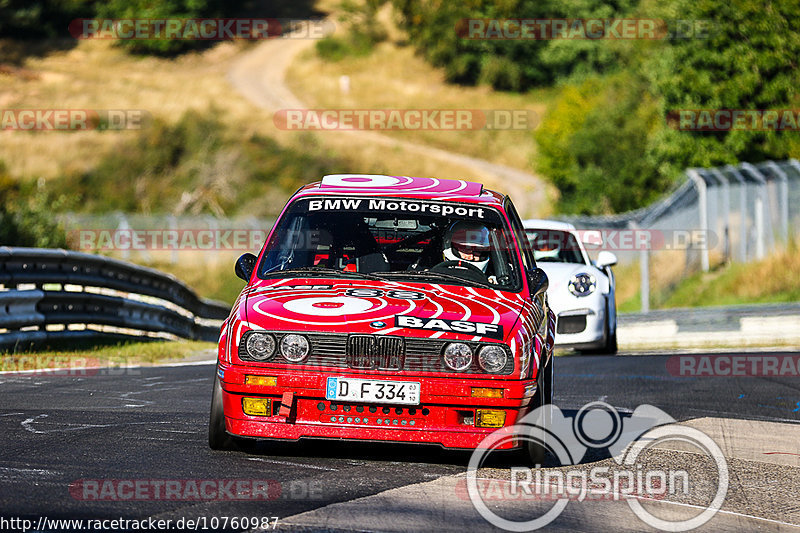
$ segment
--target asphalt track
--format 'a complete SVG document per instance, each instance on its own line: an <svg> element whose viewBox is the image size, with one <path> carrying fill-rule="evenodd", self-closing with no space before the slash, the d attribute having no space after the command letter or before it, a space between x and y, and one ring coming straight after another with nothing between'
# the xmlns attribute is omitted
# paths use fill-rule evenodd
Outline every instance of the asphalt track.
<svg viewBox="0 0 800 533"><path fill-rule="evenodd" d="M454 482L464 473L469 454L402 445L307 442L285 445L257 445L246 452L213 452L206 446L206 425L214 367L210 364L88 371L84 376L0 374L0 518L27 518L37 523L42 518L126 519L201 520L198 530L221 524L225 517L278 517L279 530L493 530L493 526L471 513L470 502L452 496ZM800 427L800 390L798 377L677 377L666 370L670 355L558 357L555 368L555 403L564 410L574 410L591 401L604 401L627 413L642 404L653 404L679 421L707 418L750 421L734 424L746 439L765 439L776 448L760 457L730 458L733 490L722 511L701 529L712 531L729 530L800 531L800 509L795 498L800 484L800 442L780 442L780 433ZM97 501L83 499L78 480L272 480L271 499L248 502L229 497L223 501L171 501L162 499ZM547 529L588 531L649 530L622 502L574 502ZM726 429L718 438L733 442ZM45 531L66 531L52 526L40 528ZM749 426L762 434L747 435ZM586 466L603 459L588 459ZM7 521L3 530L13 530Z"/></svg>

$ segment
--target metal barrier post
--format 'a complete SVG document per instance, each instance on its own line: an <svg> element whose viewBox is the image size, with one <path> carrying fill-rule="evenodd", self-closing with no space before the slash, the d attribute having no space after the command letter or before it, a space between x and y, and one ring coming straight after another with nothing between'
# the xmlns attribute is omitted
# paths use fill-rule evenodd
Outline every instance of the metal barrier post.
<svg viewBox="0 0 800 533"><path fill-rule="evenodd" d="M766 227L764 219L764 204L767 199L767 185L766 178L752 164L744 162L740 165L742 169L747 170L759 184L759 191L754 201L756 240L756 258L760 260L764 258L766 253Z"/></svg>
<svg viewBox="0 0 800 533"><path fill-rule="evenodd" d="M781 240L785 246L789 240L789 212L788 197L789 193L788 188L788 177L784 171L773 161L769 161L768 164L769 168L773 170L780 183L780 208L781 230Z"/></svg>
<svg viewBox="0 0 800 533"><path fill-rule="evenodd" d="M640 306L643 313L649 312L650 290L649 261L649 251L646 246L641 248L640 253ZM628 227L633 230L638 229L639 225L633 220L628 222Z"/></svg>
<svg viewBox="0 0 800 533"><path fill-rule="evenodd" d="M747 262L747 239L746 200L746 181L737 168L731 165L724 167L736 178L739 183L740 192L739 196L740 204L739 208L740 212L740 228L739 233L740 241L739 245L740 251L740 262Z"/></svg>
<svg viewBox="0 0 800 533"><path fill-rule="evenodd" d="M695 169L687 169L686 174L694 183L698 192L698 200L700 216L700 229L705 236L708 232L708 217L707 194L707 186L705 181ZM710 267L708 246L704 246L701 250L701 267L703 272L708 272Z"/></svg>
<svg viewBox="0 0 800 533"><path fill-rule="evenodd" d="M718 169L714 167L711 171L715 178L722 183L723 191L723 251L724 261L727 262L731 260L730 239L731 213L730 202L730 183L726 176Z"/></svg>

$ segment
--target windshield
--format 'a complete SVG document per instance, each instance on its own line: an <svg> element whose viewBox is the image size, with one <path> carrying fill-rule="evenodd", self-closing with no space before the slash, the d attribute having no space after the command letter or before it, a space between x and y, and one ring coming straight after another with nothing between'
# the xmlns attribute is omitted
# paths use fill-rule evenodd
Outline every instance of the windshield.
<svg viewBox="0 0 800 533"><path fill-rule="evenodd" d="M534 256L536 262L552 262L573 263L586 264L578 241L573 233L567 231L555 230L549 230L527 229L526 233L532 245Z"/></svg>
<svg viewBox="0 0 800 533"><path fill-rule="evenodd" d="M302 198L292 204L278 223L259 265L257 274L263 279L290 275L365 276L387 279L483 286L518 291L521 287L518 257L504 219L497 210L483 206L416 200L384 198L353 198L327 196L323 198Z"/></svg>

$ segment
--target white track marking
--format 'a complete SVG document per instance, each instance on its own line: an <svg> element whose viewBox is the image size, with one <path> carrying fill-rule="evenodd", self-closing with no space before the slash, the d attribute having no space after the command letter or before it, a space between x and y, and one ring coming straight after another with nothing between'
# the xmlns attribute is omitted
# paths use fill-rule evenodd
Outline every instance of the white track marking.
<svg viewBox="0 0 800 533"><path fill-rule="evenodd" d="M247 460L253 461L257 461L270 463L279 464L290 466L295 466L307 468L312 469L328 471L336 471L339 469L319 466L288 461L286 461L256 457L252 457Z"/></svg>

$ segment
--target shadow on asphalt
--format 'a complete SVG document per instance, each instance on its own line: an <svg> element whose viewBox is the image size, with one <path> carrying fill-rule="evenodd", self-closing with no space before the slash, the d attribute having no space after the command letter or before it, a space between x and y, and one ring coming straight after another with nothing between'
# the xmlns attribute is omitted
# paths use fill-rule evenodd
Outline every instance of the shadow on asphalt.
<svg viewBox="0 0 800 533"><path fill-rule="evenodd" d="M241 439L239 452L258 457L283 458L288 459L313 458L362 460L380 462L402 462L460 466L467 467L472 453L471 450L458 450L446 449L434 444L407 444L388 442L362 442L315 439L302 439L296 442L284 442L264 440ZM524 456L520 450L491 452L482 463L483 467L492 468L504 468L519 465L524 461ZM583 458L578 464L588 464L612 458L607 448L589 448ZM559 464L553 454L549 454L542 466L549 467L568 466ZM575 417L577 410L564 410L563 414L568 417ZM619 413L622 418L631 417L626 413Z"/></svg>

